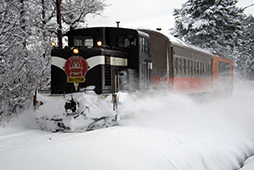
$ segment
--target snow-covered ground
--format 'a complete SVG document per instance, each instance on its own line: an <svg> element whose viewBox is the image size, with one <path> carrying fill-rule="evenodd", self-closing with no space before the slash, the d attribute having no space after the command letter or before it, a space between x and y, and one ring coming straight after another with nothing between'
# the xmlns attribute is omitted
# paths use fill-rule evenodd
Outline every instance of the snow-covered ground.
<svg viewBox="0 0 254 170"><path fill-rule="evenodd" d="M198 102L186 96L173 94L163 91L150 92L145 94L139 94L125 95L119 96L123 101L118 111L119 116L121 119L118 126L81 133L54 133L41 130L35 122L32 111L27 111L17 119L0 128L0 169L6 170L55 169L76 169L99 170L105 169L116 170L138 170L142 169L149 170L206 170L236 170L241 168L245 164L241 170L250 170L254 169L254 158L246 159L254 154L254 83L236 83L233 95L227 98L204 98Z"/></svg>

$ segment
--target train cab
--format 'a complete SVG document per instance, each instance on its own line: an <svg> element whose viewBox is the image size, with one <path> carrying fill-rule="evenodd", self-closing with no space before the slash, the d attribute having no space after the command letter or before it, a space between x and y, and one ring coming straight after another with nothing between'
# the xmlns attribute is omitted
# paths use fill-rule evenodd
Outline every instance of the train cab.
<svg viewBox="0 0 254 170"><path fill-rule="evenodd" d="M95 86L94 91L98 94L114 93L120 90L132 90L145 89L149 86L151 79L151 60L148 49L148 43L149 35L140 31L132 29L102 27L91 28L72 30L66 33L68 40L68 46L64 48L54 48L51 53L51 59L52 63L51 72L51 93L54 94L70 93L83 90L90 86Z"/></svg>

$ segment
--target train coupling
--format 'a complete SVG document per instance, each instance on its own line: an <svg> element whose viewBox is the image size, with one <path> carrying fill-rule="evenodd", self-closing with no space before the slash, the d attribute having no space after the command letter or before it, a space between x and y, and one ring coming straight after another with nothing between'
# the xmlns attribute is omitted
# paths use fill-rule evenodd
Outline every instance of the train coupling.
<svg viewBox="0 0 254 170"><path fill-rule="evenodd" d="M65 106L65 111L67 115L68 116L72 115L76 115L78 113L79 109L79 102L74 100L72 96L71 99L66 101L65 104L64 108Z"/></svg>

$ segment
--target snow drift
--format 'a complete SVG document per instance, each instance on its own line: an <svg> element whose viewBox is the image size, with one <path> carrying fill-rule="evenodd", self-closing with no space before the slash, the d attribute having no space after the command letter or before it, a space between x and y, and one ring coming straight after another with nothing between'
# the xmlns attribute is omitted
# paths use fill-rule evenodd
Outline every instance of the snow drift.
<svg viewBox="0 0 254 170"><path fill-rule="evenodd" d="M34 124L32 114L27 112L14 121L6 127L0 129L0 160L1 168L6 169L71 169L76 168L93 169L137 169L156 170L171 169L173 170L178 169L182 170L189 169L202 170L206 169L213 170L217 169L226 170L231 170L241 168L245 159L254 153L254 138L253 134L254 124L252 123L254 119L252 102L254 102L254 86L240 83L235 86L234 92L232 97L224 98L211 98L203 102L197 102L188 96L172 94L164 91L156 91L143 94L138 93L129 95L121 94L121 104L119 107L118 113L120 120L118 126L84 133L54 133L42 131Z"/></svg>

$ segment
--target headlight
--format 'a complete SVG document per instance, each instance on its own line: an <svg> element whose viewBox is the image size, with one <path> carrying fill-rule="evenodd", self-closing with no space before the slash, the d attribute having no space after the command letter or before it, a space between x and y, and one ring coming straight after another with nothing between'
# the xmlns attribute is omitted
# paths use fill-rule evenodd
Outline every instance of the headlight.
<svg viewBox="0 0 254 170"><path fill-rule="evenodd" d="M51 42L51 44L54 48L56 44L55 42Z"/></svg>
<svg viewBox="0 0 254 170"><path fill-rule="evenodd" d="M101 41L97 41L97 44L99 47L102 46L102 42Z"/></svg>
<svg viewBox="0 0 254 170"><path fill-rule="evenodd" d="M74 48L73 51L74 54L78 54L79 52L80 51L76 48Z"/></svg>

